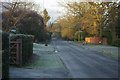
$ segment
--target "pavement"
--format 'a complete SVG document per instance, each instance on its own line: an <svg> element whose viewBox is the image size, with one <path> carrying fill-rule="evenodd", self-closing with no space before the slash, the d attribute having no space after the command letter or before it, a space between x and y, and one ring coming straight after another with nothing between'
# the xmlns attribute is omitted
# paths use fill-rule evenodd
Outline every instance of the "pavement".
<svg viewBox="0 0 120 80"><path fill-rule="evenodd" d="M73 44L70 42L66 41L58 40L54 38L53 40L53 44L52 45L54 46L56 50L54 52L50 51L45 52L45 51L42 52L38 50L36 52L37 54L41 53L43 54L48 53L46 54L57 56L57 58L59 58L60 64L64 65L65 68L61 67L60 69L60 67L49 69L51 68L39 69L28 69L20 68L10 67L10 77L13 78L45 78L118 78L118 60L114 58L111 56L106 55L101 53L102 52L95 51L85 48L84 47ZM51 65L52 62L50 62L47 66ZM44 62L45 65L48 62ZM53 62L54 64L54 60L52 60ZM71 80L73 79L69 79Z"/></svg>
<svg viewBox="0 0 120 80"><path fill-rule="evenodd" d="M24 68L14 68L14 67L12 67L10 68L10 78L64 78L69 75L67 75L67 71L64 70L62 69L39 70L39 69L24 69ZM15 74L15 73L17 73ZM13 80L15 80L13 79ZM11 79L12 80L12 79Z"/></svg>

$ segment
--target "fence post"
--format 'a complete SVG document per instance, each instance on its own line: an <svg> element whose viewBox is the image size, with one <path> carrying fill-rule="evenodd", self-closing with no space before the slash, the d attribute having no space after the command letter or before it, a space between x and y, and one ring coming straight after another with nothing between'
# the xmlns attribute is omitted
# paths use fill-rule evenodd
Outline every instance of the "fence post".
<svg viewBox="0 0 120 80"><path fill-rule="evenodd" d="M19 54L20 50L19 49L19 43L20 45L19 40L18 38L16 41L16 63L18 66L19 62Z"/></svg>
<svg viewBox="0 0 120 80"><path fill-rule="evenodd" d="M19 56L20 60L20 66L22 66L22 39L19 39L20 43L20 52Z"/></svg>

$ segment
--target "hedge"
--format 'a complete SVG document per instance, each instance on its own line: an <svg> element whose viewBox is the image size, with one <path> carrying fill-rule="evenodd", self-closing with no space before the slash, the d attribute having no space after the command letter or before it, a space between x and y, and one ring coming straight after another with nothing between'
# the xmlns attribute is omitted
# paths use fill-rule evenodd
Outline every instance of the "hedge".
<svg viewBox="0 0 120 80"><path fill-rule="evenodd" d="M5 32L3 31L1 32L0 32L2 35L2 50L4 50L8 48L9 48L9 37L8 39L9 35Z"/></svg>
<svg viewBox="0 0 120 80"><path fill-rule="evenodd" d="M2 79L10 78L9 77L9 37L8 39L9 36L6 32L0 31L0 36L2 33L2 51L1 50L0 55L2 53Z"/></svg>
<svg viewBox="0 0 120 80"><path fill-rule="evenodd" d="M21 34L13 34L15 35L11 35L10 38L11 41L16 41L18 39L22 39L22 65L24 65L32 55L33 53L33 37L29 35Z"/></svg>
<svg viewBox="0 0 120 80"><path fill-rule="evenodd" d="M103 29L102 36L103 37L107 38L107 42L110 46L112 41L112 36L110 31L107 29Z"/></svg>
<svg viewBox="0 0 120 80"><path fill-rule="evenodd" d="M2 50L2 79L9 78L9 50L7 48L6 50Z"/></svg>
<svg viewBox="0 0 120 80"><path fill-rule="evenodd" d="M119 47L120 47L120 38L118 39L114 41L113 41L112 45Z"/></svg>

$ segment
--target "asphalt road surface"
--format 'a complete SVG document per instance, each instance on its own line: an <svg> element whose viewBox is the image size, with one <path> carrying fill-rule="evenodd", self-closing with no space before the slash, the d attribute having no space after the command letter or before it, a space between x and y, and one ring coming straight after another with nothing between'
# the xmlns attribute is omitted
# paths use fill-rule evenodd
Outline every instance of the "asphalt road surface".
<svg viewBox="0 0 120 80"><path fill-rule="evenodd" d="M28 69L20 68L10 67L10 78L33 78L37 79L42 78L69 78L63 80L75 80L70 78L119 78L118 77L118 61L112 57L101 53L99 52L87 49L82 46L79 46L72 43L68 41L66 41L58 40L54 38L52 42L53 42L52 47L53 45L56 49L56 51L54 52L49 52L49 54L51 54L59 56L59 57L65 66L65 71L64 69L60 69L44 70L40 70ZM97 79L93 79L95 80Z"/></svg>
<svg viewBox="0 0 120 80"><path fill-rule="evenodd" d="M68 41L61 41L54 38L53 41L55 47L56 45L56 50L57 50L56 54L60 57L63 62L68 70L68 71L72 78L118 78L118 61L110 56L106 55L96 51L92 51L88 49L81 47L83 46L78 46L73 44Z"/></svg>

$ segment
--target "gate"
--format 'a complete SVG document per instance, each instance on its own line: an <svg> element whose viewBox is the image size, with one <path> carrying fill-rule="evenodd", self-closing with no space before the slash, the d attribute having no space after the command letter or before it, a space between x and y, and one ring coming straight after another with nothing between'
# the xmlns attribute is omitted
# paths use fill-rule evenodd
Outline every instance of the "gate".
<svg viewBox="0 0 120 80"><path fill-rule="evenodd" d="M15 40L17 41L11 41L10 44L10 49L9 47L10 55L10 64L15 65L23 66L22 65L22 40L20 39Z"/></svg>

